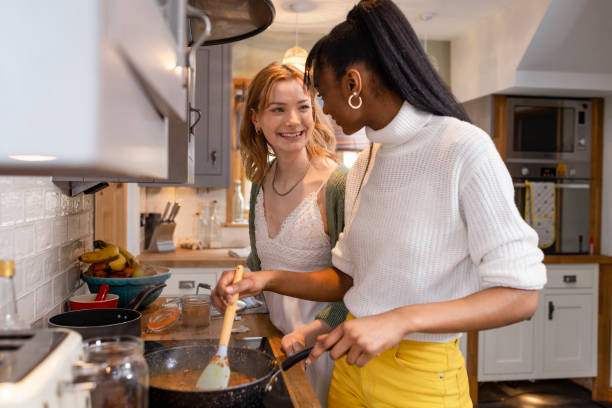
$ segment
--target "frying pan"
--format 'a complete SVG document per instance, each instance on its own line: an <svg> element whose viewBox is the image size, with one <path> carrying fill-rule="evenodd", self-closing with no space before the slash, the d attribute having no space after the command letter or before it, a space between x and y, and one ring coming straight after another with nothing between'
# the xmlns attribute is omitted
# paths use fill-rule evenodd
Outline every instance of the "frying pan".
<svg viewBox="0 0 612 408"><path fill-rule="evenodd" d="M163 388L150 385L149 390L149 404L151 408L162 407L186 408L215 407L223 408L232 407L261 407L265 393L269 391L274 380L280 372L288 369L308 356L312 348L308 348L287 359L279 366L278 362L271 356L261 351L252 349L236 347L228 347L228 354L231 371L238 371L255 380L247 384L230 387L220 390L194 391L181 391L168 388ZM145 358L149 367L149 376L153 377L184 369L203 370L211 359L216 353L216 346L193 345L164 348L146 354Z"/></svg>
<svg viewBox="0 0 612 408"><path fill-rule="evenodd" d="M141 333L141 313L135 310L148 298L160 289L166 286L165 282L160 284L150 285L142 291L124 308L88 309L72 311L59 314L48 319L48 326L52 328L60 327L74 330L81 334L84 340L95 337L100 337L122 335L131 335L140 337Z"/></svg>

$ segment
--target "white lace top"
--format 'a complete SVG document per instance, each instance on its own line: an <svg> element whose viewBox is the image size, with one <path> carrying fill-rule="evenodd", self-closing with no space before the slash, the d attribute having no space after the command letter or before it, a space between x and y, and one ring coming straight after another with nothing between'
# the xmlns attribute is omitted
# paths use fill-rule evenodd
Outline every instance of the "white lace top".
<svg viewBox="0 0 612 408"><path fill-rule="evenodd" d="M255 230L258 255L261 261L261 270L286 270L298 272L308 272L326 268L331 266L331 249L328 235L324 232L324 227L317 201L317 196L323 185L319 189L308 196L290 213L283 223L279 232L274 238L270 238L264 213L264 205L263 190L259 191L256 201L255 216ZM326 307L329 303L314 302L281 295L270 292L264 292L272 323L285 334L311 322L317 313Z"/></svg>

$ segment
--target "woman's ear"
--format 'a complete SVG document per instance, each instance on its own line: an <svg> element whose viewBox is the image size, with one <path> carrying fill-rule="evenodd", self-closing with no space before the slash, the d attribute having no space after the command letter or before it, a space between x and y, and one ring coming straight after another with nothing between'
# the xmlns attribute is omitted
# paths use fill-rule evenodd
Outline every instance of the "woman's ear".
<svg viewBox="0 0 612 408"><path fill-rule="evenodd" d="M347 70L347 71L344 77L346 81L346 86L349 94L353 94L355 91L359 95L362 91L363 81L362 76L359 70L355 68L351 68Z"/></svg>
<svg viewBox="0 0 612 408"><path fill-rule="evenodd" d="M254 109L251 108L250 111L250 115L251 121L256 131L258 131L259 128L260 130L259 121L257 117L257 114Z"/></svg>

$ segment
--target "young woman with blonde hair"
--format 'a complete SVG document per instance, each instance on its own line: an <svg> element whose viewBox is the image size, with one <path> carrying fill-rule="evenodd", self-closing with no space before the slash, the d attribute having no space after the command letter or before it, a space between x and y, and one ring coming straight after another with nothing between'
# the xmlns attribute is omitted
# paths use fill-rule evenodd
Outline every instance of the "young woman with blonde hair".
<svg viewBox="0 0 612 408"><path fill-rule="evenodd" d="M344 188L347 169L338 163L334 152L335 140L330 126L312 94L304 86L302 72L292 66L273 63L261 70L253 79L248 89L244 118L240 129L241 153L247 177L253 182L250 203L249 226L251 252L246 264L252 272L264 269L280 269L295 272L310 271L331 266L331 249L335 244L344 224ZM282 341L287 353L298 351L294 348L314 343L317 334L325 332L340 322L318 320L312 323L316 315L328 306L329 302L316 302L265 292L264 294L272 323L285 334L293 333ZM327 395L333 364L332 360L326 357L313 364L306 373L322 404L326 405ZM308 324L309 329L300 340L294 331Z"/></svg>

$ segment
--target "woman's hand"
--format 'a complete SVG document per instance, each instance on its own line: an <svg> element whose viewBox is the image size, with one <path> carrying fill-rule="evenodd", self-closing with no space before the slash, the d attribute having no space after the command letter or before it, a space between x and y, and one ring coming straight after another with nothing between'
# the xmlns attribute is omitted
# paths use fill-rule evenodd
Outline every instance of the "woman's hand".
<svg viewBox="0 0 612 408"><path fill-rule="evenodd" d="M401 341L406 336L402 324L398 321L399 317L396 309L384 313L346 321L328 334L319 336L317 343L305 363L310 364L329 349L331 358L335 360L346 354L348 364L362 367L370 360Z"/></svg>
<svg viewBox="0 0 612 408"><path fill-rule="evenodd" d="M326 333L329 333L332 329L328 324L321 320L317 319L305 326L299 328L284 336L281 341L281 346L288 356L295 354L314 344L319 336Z"/></svg>
<svg viewBox="0 0 612 408"><path fill-rule="evenodd" d="M270 277L269 271L250 272L244 269L242 280L233 285L233 279L236 270L228 270L223 273L211 295L212 304L217 310L223 313L227 305L234 303L233 296L238 292L240 297L254 296L258 294L263 290Z"/></svg>

